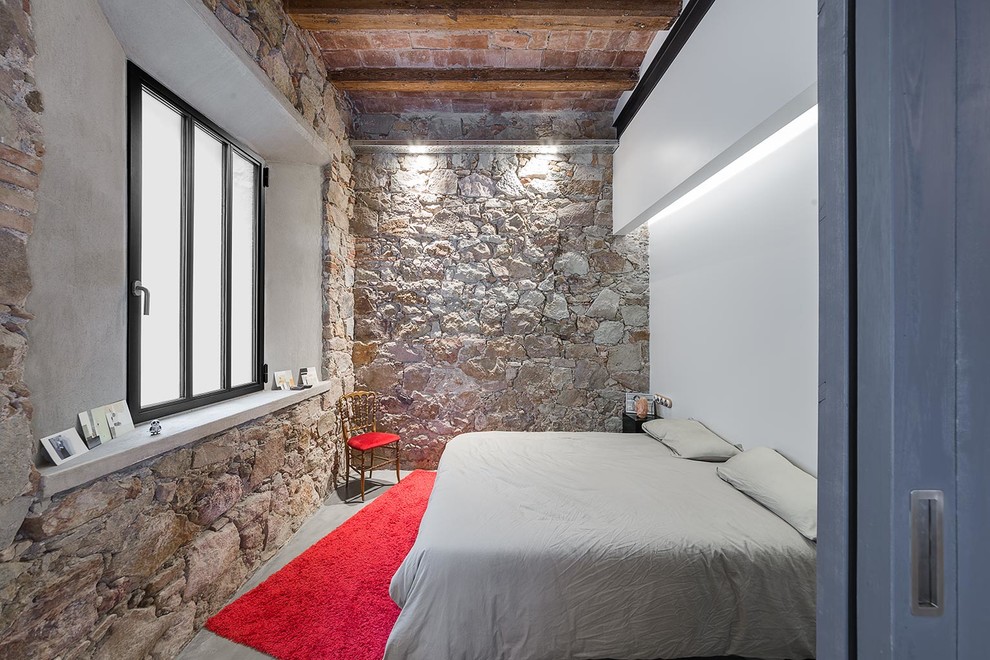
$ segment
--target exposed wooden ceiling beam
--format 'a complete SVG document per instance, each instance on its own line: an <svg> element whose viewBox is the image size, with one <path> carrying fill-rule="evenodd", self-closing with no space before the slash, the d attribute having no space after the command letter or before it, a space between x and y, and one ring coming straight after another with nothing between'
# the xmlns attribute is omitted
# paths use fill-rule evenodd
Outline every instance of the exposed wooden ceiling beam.
<svg viewBox="0 0 990 660"><path fill-rule="evenodd" d="M539 29L572 30L666 30L681 11L681 0L370 0L285 0L285 9L299 27L311 30L487 30L501 29L514 30Z"/></svg>
<svg viewBox="0 0 990 660"><path fill-rule="evenodd" d="M489 92L512 91L547 92L576 91L601 91L618 92L633 89L638 79L638 71L634 69L583 69L545 70L492 68L488 69L435 69L389 68L385 69L362 69L342 70L329 73L330 79L338 89L350 91L405 92Z"/></svg>

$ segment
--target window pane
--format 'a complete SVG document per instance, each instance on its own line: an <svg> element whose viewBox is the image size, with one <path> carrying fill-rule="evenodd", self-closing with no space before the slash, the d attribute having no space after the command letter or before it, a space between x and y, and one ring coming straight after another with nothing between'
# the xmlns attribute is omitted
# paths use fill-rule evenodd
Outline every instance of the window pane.
<svg viewBox="0 0 990 660"><path fill-rule="evenodd" d="M223 145L211 135L197 126L194 132L193 252L192 303L193 309L192 332L192 378L193 394L197 395L221 389L222 383L222 335L223 197Z"/></svg>
<svg viewBox="0 0 990 660"><path fill-rule="evenodd" d="M258 183L257 166L235 152L233 156L232 238L231 253L231 386L243 385L254 381L255 353L254 349L255 281L255 241Z"/></svg>
<svg viewBox="0 0 990 660"><path fill-rule="evenodd" d="M181 318L180 314L181 250L181 150L182 120L180 114L145 91L142 95L141 222L141 280L151 293L150 315L141 317L141 406L147 406L179 398L181 391L180 376Z"/></svg>

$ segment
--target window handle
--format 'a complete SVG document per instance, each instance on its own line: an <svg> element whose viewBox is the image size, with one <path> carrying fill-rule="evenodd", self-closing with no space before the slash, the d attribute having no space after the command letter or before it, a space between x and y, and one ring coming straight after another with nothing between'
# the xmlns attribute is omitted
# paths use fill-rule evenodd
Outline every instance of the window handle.
<svg viewBox="0 0 990 660"><path fill-rule="evenodd" d="M150 315L150 301L151 295L149 289L144 286L140 280L135 280L132 285L132 295L139 297L143 294L143 315L147 316Z"/></svg>

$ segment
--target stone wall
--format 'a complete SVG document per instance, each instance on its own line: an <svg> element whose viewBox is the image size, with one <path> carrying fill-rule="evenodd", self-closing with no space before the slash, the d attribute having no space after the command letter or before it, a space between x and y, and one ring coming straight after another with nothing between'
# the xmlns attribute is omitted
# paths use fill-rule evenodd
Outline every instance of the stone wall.
<svg viewBox="0 0 990 660"><path fill-rule="evenodd" d="M446 440L462 432L481 430L618 430L624 390L644 391L648 383L648 268L646 228L624 238L611 235L611 154L521 155L456 153L436 155L359 155L354 164L356 204L351 228L357 238L356 319L354 354L357 384L384 394L385 426L403 435L406 463L416 466L435 466Z"/></svg>
<svg viewBox="0 0 990 660"><path fill-rule="evenodd" d="M225 603L255 569L276 552L327 497L339 473L339 435L333 410L340 387L289 408L40 503L25 521L17 540L0 554L0 620L0 658L104 658L108 660L174 657L200 626Z"/></svg>
<svg viewBox="0 0 990 660"><path fill-rule="evenodd" d="M35 45L27 3L17 0L0 0L0 553L9 546L31 503L37 477L33 464L34 444L30 427L31 413L29 393L23 381L24 364L27 348L26 325L31 316L24 309L31 285L27 259L27 241L32 232L38 204L36 196L44 149L38 115L43 110L41 94L36 87L33 72ZM4 580L0 572L0 589Z"/></svg>
<svg viewBox="0 0 990 660"><path fill-rule="evenodd" d="M340 158L324 168L323 279L323 361L322 366L324 377L340 378L345 386L345 391L353 391L354 371L351 357L354 333L354 304L353 289L355 274L355 253L354 240L350 232L350 222L354 201L351 185L351 164L353 155L349 149Z"/></svg>

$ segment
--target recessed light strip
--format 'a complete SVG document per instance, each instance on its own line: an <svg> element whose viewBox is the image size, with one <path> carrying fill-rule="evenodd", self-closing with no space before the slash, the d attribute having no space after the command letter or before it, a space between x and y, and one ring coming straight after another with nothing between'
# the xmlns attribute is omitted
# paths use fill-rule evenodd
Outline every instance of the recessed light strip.
<svg viewBox="0 0 990 660"><path fill-rule="evenodd" d="M817 124L817 83L813 83L766 119L737 140L676 186L642 211L630 222L617 231L621 234L625 234L641 226L666 217L716 188L730 178Z"/></svg>
<svg viewBox="0 0 990 660"><path fill-rule="evenodd" d="M665 207L650 220L651 223L672 215L715 189L738 174L770 155L816 125L818 120L818 106L815 105L757 145L700 183Z"/></svg>

